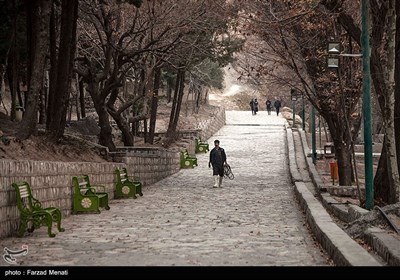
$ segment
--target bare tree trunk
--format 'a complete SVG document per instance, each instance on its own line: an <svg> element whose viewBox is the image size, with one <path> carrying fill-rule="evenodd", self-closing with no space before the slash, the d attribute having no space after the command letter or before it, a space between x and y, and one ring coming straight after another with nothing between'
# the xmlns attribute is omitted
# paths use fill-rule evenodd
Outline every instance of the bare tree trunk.
<svg viewBox="0 0 400 280"><path fill-rule="evenodd" d="M3 101L3 97L5 92L5 79L4 79L6 71L6 65L7 63L3 64L0 64L0 107L2 104L4 108L7 115L8 115L8 112Z"/></svg>
<svg viewBox="0 0 400 280"><path fill-rule="evenodd" d="M79 102L79 75L77 74L75 75L74 84L74 104L76 108L76 112L77 120L80 120L80 112L79 107L80 109Z"/></svg>
<svg viewBox="0 0 400 280"><path fill-rule="evenodd" d="M124 118L120 115L114 119L116 122L119 129L121 130L122 134L122 140L124 144L124 146L134 146L133 135L130 129L129 125Z"/></svg>
<svg viewBox="0 0 400 280"><path fill-rule="evenodd" d="M182 98L181 93L183 93L183 86L180 84L184 82L184 70L180 69L179 69L177 74L176 81L175 90L174 94L172 107L171 110L169 123L166 137L170 139L171 142L175 135L178 121L179 120L180 108L181 107L179 103L182 102Z"/></svg>
<svg viewBox="0 0 400 280"><path fill-rule="evenodd" d="M83 79L80 79L79 84L79 98L81 113L82 118L84 118L86 117L85 102L85 91Z"/></svg>
<svg viewBox="0 0 400 280"><path fill-rule="evenodd" d="M352 168L351 145L351 141L350 134L347 130L347 126L344 121L335 118L327 119L327 116L323 116L328 126L331 133L331 137L334 143L335 152L337 159L339 171L339 185L344 186L352 186Z"/></svg>
<svg viewBox="0 0 400 280"><path fill-rule="evenodd" d="M167 83L167 103L170 103L172 99L172 93L173 89L171 84L168 82Z"/></svg>
<svg viewBox="0 0 400 280"><path fill-rule="evenodd" d="M202 89L200 86L199 88L196 92L195 99L195 111L196 115L198 113L200 108L200 104L202 93Z"/></svg>
<svg viewBox="0 0 400 280"><path fill-rule="evenodd" d="M48 94L49 84L49 75L48 71L45 71L45 75L43 83L44 83L41 93L39 101L39 124L44 124L46 121L46 102Z"/></svg>
<svg viewBox="0 0 400 280"><path fill-rule="evenodd" d="M49 128L51 136L55 142L63 136L66 123L66 115L69 103L70 91L70 87L76 43L76 31L78 11L78 0L63 0L62 3L61 26L60 36L60 45L57 66L57 78L56 91L57 97L54 101L53 113Z"/></svg>
<svg viewBox="0 0 400 280"><path fill-rule="evenodd" d="M388 196L388 203L391 204L398 201L398 197L396 197L396 191L399 187L400 183L397 163L395 139L394 122L395 91L395 47L396 25L395 4L395 0L389 0L389 4L386 23L387 27L387 65L385 73L386 89L384 93L386 96L384 103L385 107L383 111L385 120L384 124L385 130L385 134L387 137L386 145L385 145L387 157L387 172L389 180L389 185L387 186Z"/></svg>
<svg viewBox="0 0 400 280"><path fill-rule="evenodd" d="M52 120L52 116L54 113L54 102L56 93L57 75L57 32L57 18L55 6L53 3L50 19L49 38L50 65L49 82L49 90L47 106L47 112L46 127L47 131L50 128L50 124Z"/></svg>
<svg viewBox="0 0 400 280"><path fill-rule="evenodd" d="M388 164L387 155L387 149L383 148L381 152L381 156L380 156L378 165L375 177L374 178L374 184L375 188L374 191L374 195L375 199L380 203L378 204L387 204L390 199L390 195L387 186L391 183L389 182L390 180L388 175L387 177L387 162ZM385 147L387 139L387 137L385 134L383 142L383 147Z"/></svg>
<svg viewBox="0 0 400 280"><path fill-rule="evenodd" d="M18 13L15 13L16 16L13 17L12 24L12 30L10 50L8 60L8 75L9 87L11 95L11 120L16 120L16 110L17 102L16 102L18 82L18 75L17 71L18 63L18 54L17 31L17 25ZM15 1L12 1L13 8L16 12L17 7ZM23 105L19 104L21 106Z"/></svg>
<svg viewBox="0 0 400 280"><path fill-rule="evenodd" d="M99 144L108 147L110 151L115 151L116 147L112 139L112 128L110 124L107 110L105 102L100 96L98 90L98 86L91 84L90 87L90 93L99 118L100 133L99 138Z"/></svg>
<svg viewBox="0 0 400 280"><path fill-rule="evenodd" d="M395 91L394 117L394 123L396 152L398 172L400 175L400 85L396 82ZM400 1L395 1L396 17L396 23L395 56L395 81L400 81ZM400 201L400 186L398 186L396 192L396 201Z"/></svg>
<svg viewBox="0 0 400 280"><path fill-rule="evenodd" d="M380 16L374 16L373 29L372 35L371 64L371 75L382 115L383 121L383 127L385 135L385 139L383 145L380 159L374 181L375 199L384 203L390 203L390 194L395 186L397 180L396 177L398 173L393 173L393 162L397 159L392 156L394 139L388 139L394 137L393 126L393 119L391 120L394 116L394 104L390 105L391 101L390 92L392 87L389 83L389 76L394 74L390 74L390 70L382 64L380 49L382 45L384 29L390 14L389 9L384 12L384 17ZM377 12L375 7L371 12ZM386 32L394 32L387 29ZM376 6L376 2L370 2L372 3ZM383 180L377 180L377 178L381 178ZM389 40L393 40L393 38L388 38ZM382 9L386 7L382 5ZM385 48L389 48L387 44ZM398 170L396 165L395 169ZM385 172L382 174L379 172Z"/></svg>
<svg viewBox="0 0 400 280"><path fill-rule="evenodd" d="M0 64L0 97L2 97L5 92L5 81L6 65L4 64Z"/></svg>
<svg viewBox="0 0 400 280"><path fill-rule="evenodd" d="M142 112L148 112L147 96L146 95L148 88L148 82L146 82L146 80L147 74L145 69L142 69L140 73L140 77L139 92L140 90L143 97L143 103ZM145 118L141 121L143 121L143 137L145 143L147 140L147 118ZM139 122L138 124L138 128L137 132L139 133ZM139 112L135 112L138 114L139 114ZM137 114L136 116L133 117L137 117Z"/></svg>
<svg viewBox="0 0 400 280"><path fill-rule="evenodd" d="M37 108L39 96L43 80L46 56L48 37L49 19L51 11L51 0L36 0L33 4L33 8L30 12L32 13L32 20L31 24L32 30L32 43L30 46L32 54L30 64L31 71L27 71L30 73L29 86L29 93L26 106L26 110L22 121L18 131L16 132L17 137L23 140L28 138L35 131L37 123Z"/></svg>
<svg viewBox="0 0 400 280"><path fill-rule="evenodd" d="M185 79L185 70L180 70L182 71L181 76L181 80L178 95L177 104L174 121L173 125L173 129L176 133L177 124L178 125L181 108L184 93Z"/></svg>
<svg viewBox="0 0 400 280"><path fill-rule="evenodd" d="M148 142L153 145L154 141L156 123L157 112L158 104L158 100L160 84L161 73L161 69L162 68L158 67L155 69L154 80L154 84L152 98L151 109L150 124Z"/></svg>
<svg viewBox="0 0 400 280"><path fill-rule="evenodd" d="M72 93L70 85L72 84L70 83L68 87L68 100L67 104L68 108L67 107L68 111L67 109L68 114L67 123L71 123L72 118L73 106L73 102L71 102L74 98ZM65 123L64 126L65 128ZM70 81L71 83L71 80Z"/></svg>
<svg viewBox="0 0 400 280"><path fill-rule="evenodd" d="M8 67L8 75L9 87L11 95L11 120L15 121L16 117L17 97L18 78L17 69L17 46L13 44L13 46L10 53L10 57ZM19 104L17 105L21 105L23 104Z"/></svg>
<svg viewBox="0 0 400 280"><path fill-rule="evenodd" d="M339 170L339 185L344 186L351 186L352 182L352 168L351 159L352 161L351 153L348 148L348 146L344 145L342 141L341 143L335 143L335 153L337 158Z"/></svg>
<svg viewBox="0 0 400 280"><path fill-rule="evenodd" d="M101 104L97 104L97 110L99 117L99 122L100 130L99 141L100 145L102 145L108 147L110 151L115 151L116 149L115 145L112 139L112 128L110 124L107 111L104 102L99 100Z"/></svg>
<svg viewBox="0 0 400 280"><path fill-rule="evenodd" d="M121 132L122 132L122 140L125 146L133 146L133 136L130 131L129 122L123 115L123 110L121 111L117 111L114 106L114 105L119 93L119 89L115 88L112 92L107 104L108 113L112 116Z"/></svg>
<svg viewBox="0 0 400 280"><path fill-rule="evenodd" d="M100 129L99 140L99 144L107 147L111 151L115 151L116 147L112 139L112 128L110 124L109 117L107 110L107 106L105 102L105 98L101 96L99 87L100 83L94 80L88 80L88 90L92 98L93 103L99 118L99 125Z"/></svg>

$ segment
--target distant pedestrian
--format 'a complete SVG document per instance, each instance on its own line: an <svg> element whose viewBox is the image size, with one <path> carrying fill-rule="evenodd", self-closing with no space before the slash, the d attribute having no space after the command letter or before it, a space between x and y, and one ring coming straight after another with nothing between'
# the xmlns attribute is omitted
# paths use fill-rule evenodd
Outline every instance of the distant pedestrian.
<svg viewBox="0 0 400 280"><path fill-rule="evenodd" d="M272 106L272 102L268 99L267 98L266 105L266 109L268 113L268 115L271 115Z"/></svg>
<svg viewBox="0 0 400 280"><path fill-rule="evenodd" d="M254 115L254 99L251 99L250 104L249 102L251 110L252 111L252 115Z"/></svg>
<svg viewBox="0 0 400 280"><path fill-rule="evenodd" d="M256 115L258 103L257 104L255 99L252 99L250 102L250 106L252 113L252 115Z"/></svg>
<svg viewBox="0 0 400 280"><path fill-rule="evenodd" d="M255 98L254 101L254 114L258 114L257 113L259 109L259 104L257 100L257 98Z"/></svg>
<svg viewBox="0 0 400 280"><path fill-rule="evenodd" d="M278 117L279 113L281 105L281 102L278 98L276 101L275 99L274 106L276 110L277 115Z"/></svg>
<svg viewBox="0 0 400 280"><path fill-rule="evenodd" d="M215 147L210 151L209 168L211 168L211 164L213 169L213 174L215 182L216 183L212 186L215 188L220 187L222 187L222 182L224 174L224 166L227 165L227 161L225 152L223 148L219 146L220 142L219 140L215 140L214 143Z"/></svg>
<svg viewBox="0 0 400 280"><path fill-rule="evenodd" d="M258 108L259 104L257 100L257 98L253 99L250 102L250 106L252 111L252 115L256 115L258 111Z"/></svg>

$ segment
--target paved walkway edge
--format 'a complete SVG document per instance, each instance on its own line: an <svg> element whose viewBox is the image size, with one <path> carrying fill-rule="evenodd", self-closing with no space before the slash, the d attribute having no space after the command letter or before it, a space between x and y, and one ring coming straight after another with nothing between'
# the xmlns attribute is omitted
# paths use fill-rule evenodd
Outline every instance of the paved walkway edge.
<svg viewBox="0 0 400 280"><path fill-rule="evenodd" d="M302 181L302 178L298 170L297 164L290 164L292 163L296 163L296 159L294 141L292 133L292 130L286 126L285 125L286 129L287 133L286 132L287 138L287 145L289 161L289 168L292 180L292 182L297 182Z"/></svg>
<svg viewBox="0 0 400 280"><path fill-rule="evenodd" d="M342 266L381 266L381 264L376 260L363 248L346 234L342 229L337 226L321 204L311 193L307 188L303 182L295 182L295 192L302 208L305 212L307 221L310 226L313 233L318 241L337 265Z"/></svg>
<svg viewBox="0 0 400 280"><path fill-rule="evenodd" d="M295 194L302 208L306 215L306 219L310 227L313 234L332 259L337 266L381 266L381 264L375 259L363 248L346 234L343 230L336 225L325 209L321 204L307 188L304 182L297 181L295 180L296 174L292 174L293 181L295 182ZM297 164L293 155L294 151L292 130L286 126L288 156L290 171L295 170L298 172Z"/></svg>

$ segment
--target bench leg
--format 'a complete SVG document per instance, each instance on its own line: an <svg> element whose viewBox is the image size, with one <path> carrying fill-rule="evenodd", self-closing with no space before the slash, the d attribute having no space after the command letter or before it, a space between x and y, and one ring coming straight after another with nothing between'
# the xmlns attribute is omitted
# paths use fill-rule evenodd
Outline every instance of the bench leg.
<svg viewBox="0 0 400 280"><path fill-rule="evenodd" d="M18 234L19 237L23 237L25 232L27 228L27 220L25 218L21 218L20 223Z"/></svg>
<svg viewBox="0 0 400 280"><path fill-rule="evenodd" d="M30 233L32 233L34 230L35 229L33 223L30 228L29 226L27 229L27 231Z"/></svg>
<svg viewBox="0 0 400 280"><path fill-rule="evenodd" d="M53 233L52 232L52 226L53 218L51 214L50 213L46 213L45 217L47 226L48 228L48 233L49 237L54 237L57 235Z"/></svg>
<svg viewBox="0 0 400 280"><path fill-rule="evenodd" d="M132 185L134 184L130 185L131 190L133 193L132 197L133 199L137 199L137 198L136 194L138 190L136 186L137 185Z"/></svg>
<svg viewBox="0 0 400 280"><path fill-rule="evenodd" d="M65 230L65 229L61 227L61 212L58 208L54 213L53 219L54 217L54 219L57 223L57 228L59 232L64 232Z"/></svg>
<svg viewBox="0 0 400 280"><path fill-rule="evenodd" d="M142 189L142 185L141 185L137 187L137 193L140 195L138 196L143 196Z"/></svg>
<svg viewBox="0 0 400 280"><path fill-rule="evenodd" d="M104 198L105 200L105 207L104 205L105 210L109 210L110 208L108 204L109 203L108 198L108 196Z"/></svg>

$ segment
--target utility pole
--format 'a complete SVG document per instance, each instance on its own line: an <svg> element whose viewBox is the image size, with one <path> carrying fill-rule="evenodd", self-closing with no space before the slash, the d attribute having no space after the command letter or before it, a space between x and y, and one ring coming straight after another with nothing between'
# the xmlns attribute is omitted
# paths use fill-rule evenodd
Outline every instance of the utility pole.
<svg viewBox="0 0 400 280"><path fill-rule="evenodd" d="M371 105L371 88L370 65L370 56L369 33L369 0L361 0L361 13L362 29L361 40L363 68L363 82L362 86L363 90L363 111L364 133L365 180L366 200L365 209L371 210L374 206L374 197L373 174L372 140Z"/></svg>

